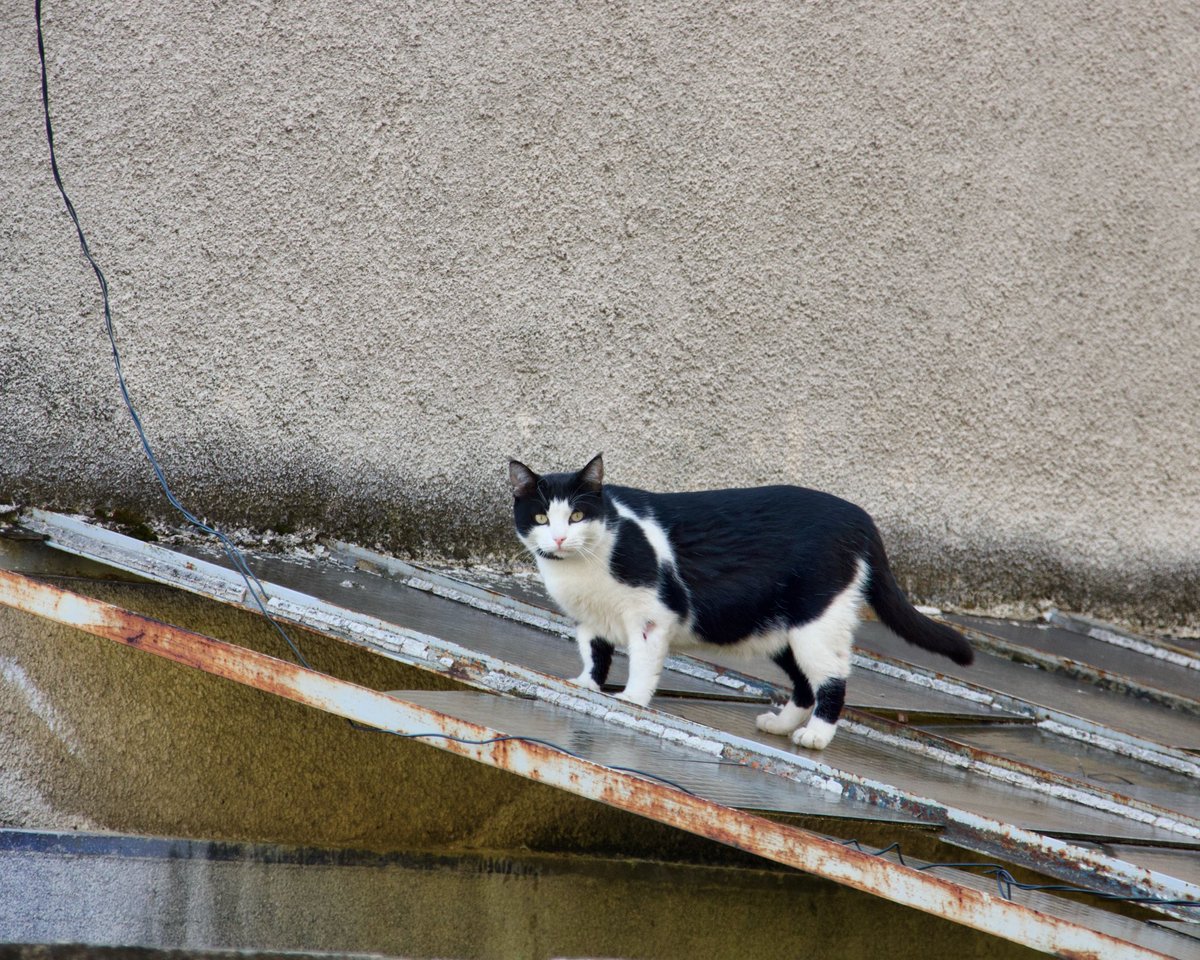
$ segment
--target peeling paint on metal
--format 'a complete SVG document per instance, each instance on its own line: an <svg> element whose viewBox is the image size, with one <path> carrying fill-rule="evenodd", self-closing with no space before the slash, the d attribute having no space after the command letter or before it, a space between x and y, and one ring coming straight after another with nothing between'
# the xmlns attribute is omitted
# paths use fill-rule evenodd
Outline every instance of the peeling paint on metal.
<svg viewBox="0 0 1200 960"><path fill-rule="evenodd" d="M872 856L810 833L720 805L630 773L612 770L536 742L518 740L495 741L505 733L465 721L265 655L172 626L8 572L0 572L0 598L12 605L184 664L382 729L408 735L429 731L444 735L431 739L442 749L628 810L771 859L1032 947L1061 955L1088 949L1111 958L1151 958L1162 954L961 884Z"/></svg>
<svg viewBox="0 0 1200 960"><path fill-rule="evenodd" d="M853 666L857 669L867 670L897 679L918 686L929 688L971 702L999 708L994 695L983 691L974 689L964 684L920 669L904 667L887 661L877 656L854 653L852 660Z"/></svg>
<svg viewBox="0 0 1200 960"><path fill-rule="evenodd" d="M1131 650L1140 654L1193 670L1200 671L1200 660L1132 637L1124 636L1102 628L1094 627L1087 631L1087 636L1109 644Z"/></svg>
<svg viewBox="0 0 1200 960"><path fill-rule="evenodd" d="M1051 609L1044 615L1047 622L1064 629L1176 665L1200 671L1200 659L1186 650L1124 632L1093 621L1089 618L1065 613L1056 609Z"/></svg>
<svg viewBox="0 0 1200 960"><path fill-rule="evenodd" d="M932 736L917 738L911 730L902 736L884 731L875 726L843 718L841 726L859 735L905 751L927 756L945 765L981 773L996 780L1019 786L1025 789L1092 808L1194 839L1200 839L1200 824L1182 819L1172 811L1156 812L1145 805L1081 783L1066 783L1063 778L1053 778L1045 771L1033 772L989 761L977 752L936 745Z"/></svg>
<svg viewBox="0 0 1200 960"><path fill-rule="evenodd" d="M1152 701L1191 714L1200 714L1200 701L1155 687L1145 682L1110 671L1067 657L1038 650L971 629L956 625L975 647L1019 663L1029 664L1044 670L1079 679L1100 687L1118 691Z"/></svg>
<svg viewBox="0 0 1200 960"><path fill-rule="evenodd" d="M1189 776L1200 778L1200 762L1191 761L1185 758L1167 755L1157 750L1141 749L1131 743L1115 739L1102 730L1088 730L1077 724L1066 724L1049 718L1038 720L1037 727L1051 733L1066 737L1118 754L1126 756Z"/></svg>
<svg viewBox="0 0 1200 960"><path fill-rule="evenodd" d="M1039 722L1053 722L1055 731L1082 740L1090 740L1110 751L1174 771L1194 774L1200 770L1200 766L1183 752L1127 733L1100 726L1091 721L1023 700L1009 694L974 686L963 681L946 679L923 668L895 663L883 656L855 654L855 669L870 670L918 685L985 704Z"/></svg>

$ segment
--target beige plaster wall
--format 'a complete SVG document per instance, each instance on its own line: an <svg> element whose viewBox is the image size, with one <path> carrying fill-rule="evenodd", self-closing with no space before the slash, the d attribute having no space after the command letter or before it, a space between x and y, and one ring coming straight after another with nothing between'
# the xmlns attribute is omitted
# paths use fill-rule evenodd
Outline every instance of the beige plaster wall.
<svg viewBox="0 0 1200 960"><path fill-rule="evenodd" d="M575 465L602 448L613 480L662 489L791 481L838 491L876 513L906 583L925 599L962 604L1045 600L1177 626L1198 609L1200 341L1200 14L1193 3L753 3L412 4L131 2L101 7L47 0L46 25L53 115L64 176L109 281L130 387L169 475L192 507L227 522L314 527L406 550L510 550L502 463L514 454L536 466ZM69 505L124 503L145 514L165 513L118 399L95 289L46 167L31 3L0 8L0 265L0 499Z"/></svg>

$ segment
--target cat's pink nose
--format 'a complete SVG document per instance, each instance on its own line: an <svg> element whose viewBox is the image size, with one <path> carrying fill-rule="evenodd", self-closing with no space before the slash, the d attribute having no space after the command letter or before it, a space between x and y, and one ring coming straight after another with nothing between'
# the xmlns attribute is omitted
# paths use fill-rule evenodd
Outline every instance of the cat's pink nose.
<svg viewBox="0 0 1200 960"><path fill-rule="evenodd" d="M557 549L561 549L563 543L566 538L565 536L561 537L553 537Z"/></svg>

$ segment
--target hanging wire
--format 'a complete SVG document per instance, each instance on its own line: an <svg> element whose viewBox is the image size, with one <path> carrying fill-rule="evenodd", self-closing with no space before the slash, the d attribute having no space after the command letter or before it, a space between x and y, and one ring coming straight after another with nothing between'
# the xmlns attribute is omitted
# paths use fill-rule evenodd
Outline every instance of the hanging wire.
<svg viewBox="0 0 1200 960"><path fill-rule="evenodd" d="M248 592L261 612L283 639L299 663L311 669L310 665L296 644L267 608L268 594L232 540L218 529L200 519L184 506L171 489L164 471L154 453L140 416L132 400L123 371L111 310L108 281L100 265L92 253L78 215L65 187L57 159L50 108L47 69L42 19L42 1L35 0L35 13L41 81L41 93L45 130L53 179L75 227L82 253L93 271L101 292L104 326L121 395L136 431L143 451L168 502L190 525L218 540L230 562L245 582Z"/></svg>
<svg viewBox="0 0 1200 960"><path fill-rule="evenodd" d="M996 879L999 894L1002 899L1011 901L1013 889L1035 892L1051 892L1087 895L1105 900L1120 901L1150 905L1191 908L1200 908L1199 901L1108 893L1062 884L1033 884L1020 882L1002 865L991 863L941 861L917 865L909 863L905 860L900 842L895 842L879 850L872 851L865 848L858 839L837 841L868 855L881 857L894 850L900 865L920 871L943 869L978 870Z"/></svg>
<svg viewBox="0 0 1200 960"><path fill-rule="evenodd" d="M171 489L164 471L155 455L140 416L132 400L123 371L111 310L108 281L100 265L92 253L75 207L65 187L57 159L50 108L46 59L42 20L42 1L35 0L35 13L41 80L41 95L45 130L53 179L76 230L81 250L95 276L101 292L104 326L121 395L136 431L143 451L168 502L192 526L218 540L231 564L240 575L259 610L284 640L299 663L309 670L314 669L279 621L267 609L268 594L239 549L223 532L199 518L184 506ZM575 759L586 759L561 746L538 738L504 735L484 740L469 740L437 731L406 733L379 730L404 739L440 739L467 745L486 745L516 741L542 745ZM674 781L635 768L608 767L612 769L660 782L686 793L692 792ZM353 730L372 731L377 729L350 721Z"/></svg>

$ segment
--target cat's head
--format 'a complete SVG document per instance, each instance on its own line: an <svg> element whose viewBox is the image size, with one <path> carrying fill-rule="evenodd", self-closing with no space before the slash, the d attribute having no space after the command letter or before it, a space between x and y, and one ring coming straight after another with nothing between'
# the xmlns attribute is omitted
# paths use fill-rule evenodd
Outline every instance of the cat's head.
<svg viewBox="0 0 1200 960"><path fill-rule="evenodd" d="M514 496L514 520L518 537L531 552L548 559L565 559L589 554L605 534L605 507L602 493L603 471L602 455L598 455L578 472L538 475L517 460L509 461L509 476Z"/></svg>

